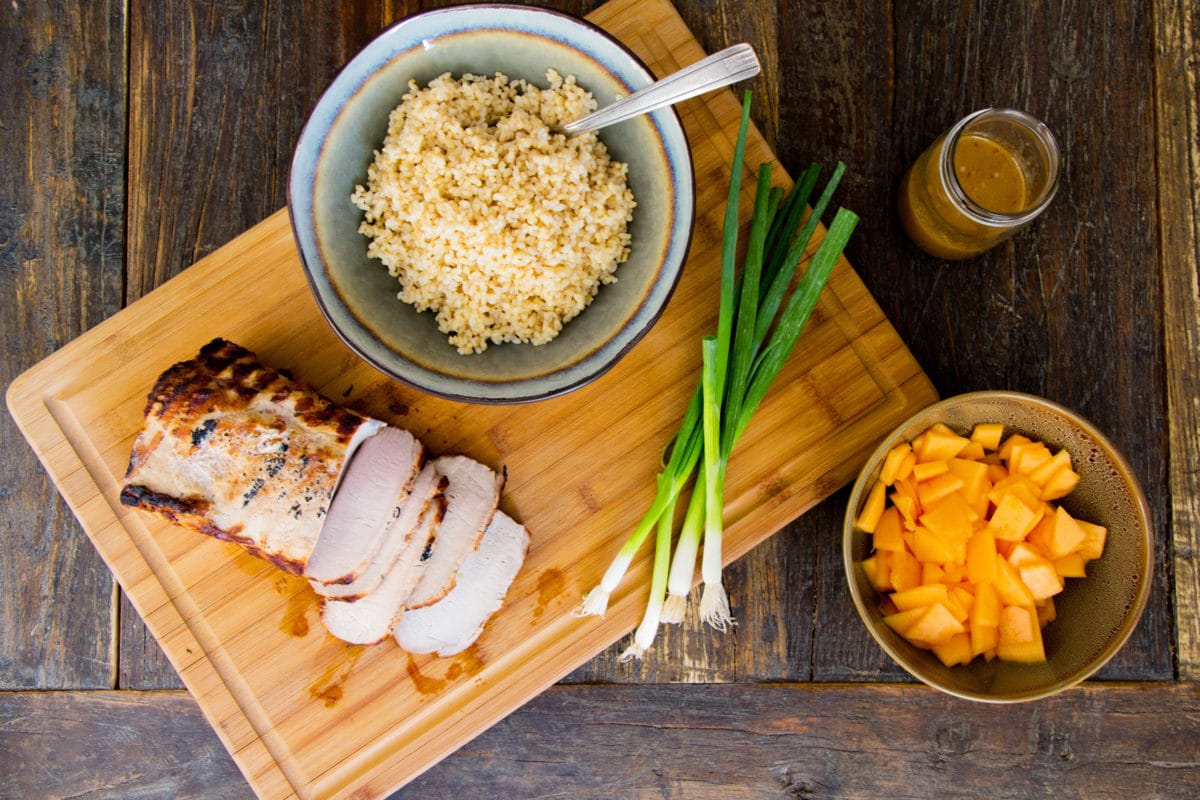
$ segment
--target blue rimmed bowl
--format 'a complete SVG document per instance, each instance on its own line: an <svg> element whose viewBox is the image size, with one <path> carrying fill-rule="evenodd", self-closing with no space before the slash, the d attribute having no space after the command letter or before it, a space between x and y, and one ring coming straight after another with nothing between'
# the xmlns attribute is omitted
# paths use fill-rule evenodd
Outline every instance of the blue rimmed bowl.
<svg viewBox="0 0 1200 800"><path fill-rule="evenodd" d="M357 231L363 213L349 200L386 135L389 113L401 100L411 79L423 86L443 72L491 75L498 72L545 87L547 68L576 77L578 84L592 92L601 107L653 81L650 70L622 44L592 24L569 15L538 8L490 4L453 7L412 16L387 29L349 62L318 101L298 141L289 178L289 211L304 270L321 311L342 340L362 358L390 376L429 393L467 402L515 404L560 395L586 384L612 367L656 322L675 287L687 253L694 216L693 172L689 148L678 114L669 108L603 129L599 134L613 158L628 163L628 184L635 197L629 260L618 268L616 283L602 287L596 299L549 344L494 344L481 354L461 355L438 330L432 312L422 313L396 299L400 286L381 263L367 256L367 239Z"/></svg>

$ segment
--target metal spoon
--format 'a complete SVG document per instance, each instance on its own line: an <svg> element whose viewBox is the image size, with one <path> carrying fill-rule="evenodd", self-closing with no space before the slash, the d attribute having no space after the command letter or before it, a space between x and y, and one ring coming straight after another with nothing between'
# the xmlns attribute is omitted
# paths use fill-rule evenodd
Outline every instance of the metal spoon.
<svg viewBox="0 0 1200 800"><path fill-rule="evenodd" d="M742 43L719 51L681 70L599 110L558 128L557 132L571 135L607 126L696 96L757 75L761 68L754 50L749 44Z"/></svg>

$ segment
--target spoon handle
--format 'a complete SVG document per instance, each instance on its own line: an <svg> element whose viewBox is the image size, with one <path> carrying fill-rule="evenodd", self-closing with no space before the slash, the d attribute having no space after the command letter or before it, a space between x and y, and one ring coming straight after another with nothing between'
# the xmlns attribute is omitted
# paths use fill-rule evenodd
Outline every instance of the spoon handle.
<svg viewBox="0 0 1200 800"><path fill-rule="evenodd" d="M743 43L726 48L597 111L560 127L559 132L571 135L607 126L696 96L756 75L760 72L760 65L753 48L748 44Z"/></svg>

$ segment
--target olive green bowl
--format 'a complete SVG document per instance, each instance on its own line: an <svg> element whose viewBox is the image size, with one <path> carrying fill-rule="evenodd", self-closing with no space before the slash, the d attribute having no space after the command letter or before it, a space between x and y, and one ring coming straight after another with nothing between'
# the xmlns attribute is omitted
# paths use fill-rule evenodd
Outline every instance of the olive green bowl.
<svg viewBox="0 0 1200 800"><path fill-rule="evenodd" d="M1077 414L1050 401L1030 395L1003 391L987 391L959 395L932 405L904 422L882 441L861 472L853 488L844 522L843 558L850 591L859 615L883 650L914 677L935 688L965 699L1002 703L1032 700L1055 694L1086 679L1107 663L1126 641L1143 613L1152 580L1152 525L1145 497L1128 464L1103 434ZM1054 597L1057 617L1042 630L1047 662L1026 664L976 658L968 665L945 667L932 652L913 645L885 624L878 594L860 564L870 555L871 537L853 524L878 476L888 451L898 444L909 441L938 421L967 436L976 423L1003 423L1006 437L1016 432L1044 442L1053 450L1066 448L1081 479L1074 492L1057 502L1075 517L1107 527L1108 535L1103 556L1087 564L1087 578L1066 578L1064 591Z"/></svg>

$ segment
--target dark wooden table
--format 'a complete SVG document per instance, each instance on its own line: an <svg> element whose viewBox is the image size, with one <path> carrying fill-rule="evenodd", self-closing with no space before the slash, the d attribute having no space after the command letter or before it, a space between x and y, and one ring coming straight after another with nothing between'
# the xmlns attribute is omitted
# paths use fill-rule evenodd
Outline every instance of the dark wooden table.
<svg viewBox="0 0 1200 800"><path fill-rule="evenodd" d="M841 200L863 216L848 256L942 395L1001 387L1044 395L1090 417L1128 457L1148 496L1155 523L1155 583L1143 620L1126 647L1092 681L1052 699L1010 707L966 703L914 684L874 645L851 608L838 553L844 490L770 539L726 572L739 627L723 637L692 627L669 631L650 658L629 666L609 650L400 792L406 797L1179 797L1200 795L1200 405L1198 259L1200 236L1200 6L1185 0L1101 4L1091 0L839 3L675 0L706 50L745 40L755 45L766 69L753 83L755 120L789 169L842 159L851 167ZM14 3L0 5L0 385L283 205L291 150L310 107L343 62L390 22L439 2L156 2ZM0 797L248 797L251 792L7 416L1 415L0 443ZM983 257L955 266L926 257L903 238L893 200L902 170L936 135L964 114L987 105L1022 107L1050 124L1066 153L1062 188L1050 211L1027 232ZM600 3L569 0L550 4L583 15Z"/></svg>

